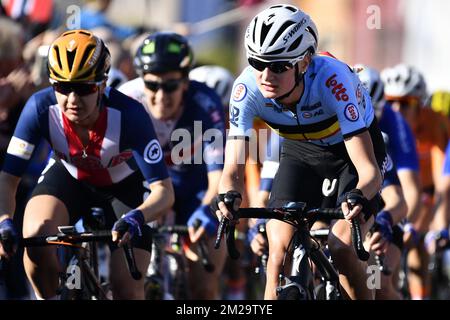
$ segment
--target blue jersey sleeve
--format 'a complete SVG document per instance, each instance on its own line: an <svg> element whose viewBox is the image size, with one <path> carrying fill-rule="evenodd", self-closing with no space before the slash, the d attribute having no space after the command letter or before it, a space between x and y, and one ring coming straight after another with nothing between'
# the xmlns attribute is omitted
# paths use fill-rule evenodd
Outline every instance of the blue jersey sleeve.
<svg viewBox="0 0 450 320"><path fill-rule="evenodd" d="M2 170L10 174L21 177L27 168L29 162L35 150L38 146L41 140L42 136L39 123L38 114L38 101L35 95L31 96L25 106L20 116L13 135L10 141L5 158Z"/></svg>
<svg viewBox="0 0 450 320"><path fill-rule="evenodd" d="M444 164L443 173L444 176L449 176L450 174L450 142L449 142L446 148Z"/></svg>
<svg viewBox="0 0 450 320"><path fill-rule="evenodd" d="M150 118L142 105L136 101L127 97L128 108L123 122L124 128L123 132L126 134L126 139L133 152L133 155L136 162L145 179L150 183L160 180L166 179L168 175L167 169L164 162L162 149L154 131L154 129Z"/></svg>
<svg viewBox="0 0 450 320"><path fill-rule="evenodd" d="M388 149L394 163L398 171L403 170L419 171L419 164L415 138L410 127L400 113L393 111L389 105L385 105L383 109L383 114L380 121L380 129L388 135L389 139Z"/></svg>
<svg viewBox="0 0 450 320"><path fill-rule="evenodd" d="M246 68L234 83L231 98L230 96L229 119L229 136L250 137L252 131L254 118L259 116L257 104L262 102L254 95L258 93L258 91L251 68Z"/></svg>
<svg viewBox="0 0 450 320"><path fill-rule="evenodd" d="M222 104L218 95L211 89L203 85L199 85L198 91L194 94L194 103L198 104L201 115L198 116L201 121L203 136L203 159L206 164L207 170L209 172L223 169L224 145L225 129L224 112Z"/></svg>

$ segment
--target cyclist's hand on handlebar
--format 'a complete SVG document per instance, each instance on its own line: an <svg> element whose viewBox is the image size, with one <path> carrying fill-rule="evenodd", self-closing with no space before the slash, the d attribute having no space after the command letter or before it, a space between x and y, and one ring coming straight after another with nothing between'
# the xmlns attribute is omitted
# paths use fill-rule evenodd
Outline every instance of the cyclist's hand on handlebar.
<svg viewBox="0 0 450 320"><path fill-rule="evenodd" d="M8 259L14 254L17 248L18 240L18 235L16 230L11 219L7 218L0 222L0 257L4 257Z"/></svg>
<svg viewBox="0 0 450 320"><path fill-rule="evenodd" d="M262 224L263 226L266 221L265 219L256 219L256 221L253 225L253 226L249 228L247 235L247 241L249 244L251 249L256 255L261 256L263 253L268 251L268 244L267 240L260 231L260 227Z"/></svg>
<svg viewBox="0 0 450 320"><path fill-rule="evenodd" d="M341 204L341 208L343 212L344 216L347 221L351 221L353 218L357 217L362 210L362 205L355 205L351 210L347 202L342 202Z"/></svg>
<svg viewBox="0 0 450 320"><path fill-rule="evenodd" d="M408 249L416 247L419 244L420 240L420 235L412 223L408 222L403 227L404 234L403 238L404 246Z"/></svg>
<svg viewBox="0 0 450 320"><path fill-rule="evenodd" d="M359 214L362 212L363 208L368 207L368 200L364 196L360 189L353 189L345 194L343 200L342 198L341 206L344 216L347 221L350 221L356 217L360 216L359 217L360 222L363 223L367 221Z"/></svg>
<svg viewBox="0 0 450 320"><path fill-rule="evenodd" d="M198 241L203 235L206 232L208 236L213 236L217 233L218 222L214 215L211 214L210 209L208 205L202 205L196 209L187 222L189 235L191 242L194 243ZM195 225L197 220L199 220L201 224L198 226Z"/></svg>
<svg viewBox="0 0 450 320"><path fill-rule="evenodd" d="M137 236L142 236L141 226L145 225L145 219L143 213L139 209L134 209L129 212L121 217L118 221L116 221L112 229L112 239L114 242L118 242L118 245L121 246L127 243Z"/></svg>
<svg viewBox="0 0 450 320"><path fill-rule="evenodd" d="M369 240L369 244L370 250L374 252L376 255L380 255L386 253L390 243L385 237L383 237L382 233L378 231L374 231L376 232L373 232Z"/></svg>
<svg viewBox="0 0 450 320"><path fill-rule="evenodd" d="M268 251L268 243L266 239L261 233L257 233L252 240L250 244L251 249L257 256L261 256L263 254Z"/></svg>
<svg viewBox="0 0 450 320"><path fill-rule="evenodd" d="M233 220L233 215L231 211L237 211L240 206L242 201L242 197L240 193L236 191L229 191L226 193L217 195L212 202L211 207L211 211L217 216L218 220L221 220L221 217L224 216L229 220ZM228 205L225 204L227 201Z"/></svg>

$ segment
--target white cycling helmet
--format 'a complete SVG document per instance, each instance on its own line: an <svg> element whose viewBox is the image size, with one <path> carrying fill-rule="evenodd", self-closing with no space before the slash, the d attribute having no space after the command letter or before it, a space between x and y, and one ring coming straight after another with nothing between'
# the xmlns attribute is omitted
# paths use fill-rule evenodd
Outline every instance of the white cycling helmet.
<svg viewBox="0 0 450 320"><path fill-rule="evenodd" d="M382 70L381 77L385 86L385 93L386 99L396 99L408 97L415 97L420 99L423 103L427 94L425 81L423 76L416 68L403 64L399 64L393 67Z"/></svg>
<svg viewBox="0 0 450 320"><path fill-rule="evenodd" d="M314 23L308 15L294 6L285 4L281 4L272 6L266 9L253 18L246 31L245 38L245 45L247 58L252 58L267 62L270 61L288 61L294 64L303 58L307 52L316 53L318 42L318 32Z"/></svg>
<svg viewBox="0 0 450 320"><path fill-rule="evenodd" d="M220 66L212 65L206 65L195 68L189 72L189 78L191 79L205 84L210 88L214 89L221 99L223 106L228 106L234 81L235 80L232 74L226 69Z"/></svg>
<svg viewBox="0 0 450 320"><path fill-rule="evenodd" d="M371 97L373 103L379 103L384 101L384 85L379 72L373 68L362 64L356 64L353 68L357 73L360 79L361 83L365 86Z"/></svg>
<svg viewBox="0 0 450 320"><path fill-rule="evenodd" d="M357 64L352 67L356 72L361 82L365 87L369 93L371 98L372 102L377 118L380 118L382 114L382 109L384 105L385 101L384 96L384 85L379 72L373 68L367 66L362 64Z"/></svg>
<svg viewBox="0 0 450 320"><path fill-rule="evenodd" d="M118 69L114 68L111 68L108 74L107 86L110 86L114 88L118 88L123 84L128 81L128 80L124 73Z"/></svg>

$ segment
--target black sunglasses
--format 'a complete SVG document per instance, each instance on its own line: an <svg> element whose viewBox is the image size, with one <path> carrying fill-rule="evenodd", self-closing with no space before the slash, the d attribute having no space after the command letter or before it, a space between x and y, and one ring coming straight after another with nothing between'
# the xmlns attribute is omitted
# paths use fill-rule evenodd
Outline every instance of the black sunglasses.
<svg viewBox="0 0 450 320"><path fill-rule="evenodd" d="M272 72L278 74L280 74L294 67L291 63L287 61L283 61L265 62L252 58L248 58L248 61L251 66L255 69L259 71L264 71L267 67Z"/></svg>
<svg viewBox="0 0 450 320"><path fill-rule="evenodd" d="M98 91L99 85L98 83L79 83L59 82L55 82L52 84L55 90L56 91L64 95L68 95L72 92L73 92L79 96L85 96L91 94L92 94Z"/></svg>
<svg viewBox="0 0 450 320"><path fill-rule="evenodd" d="M181 79L171 79L163 82L153 81L144 81L146 88L147 88L153 92L157 92L160 88L166 93L170 93L173 92L179 88L179 86L183 80L183 78L179 78Z"/></svg>

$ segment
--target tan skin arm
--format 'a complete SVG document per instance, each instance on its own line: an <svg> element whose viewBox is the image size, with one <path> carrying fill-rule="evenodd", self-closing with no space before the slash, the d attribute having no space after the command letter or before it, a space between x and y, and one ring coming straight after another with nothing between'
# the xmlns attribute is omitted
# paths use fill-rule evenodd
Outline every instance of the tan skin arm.
<svg viewBox="0 0 450 320"><path fill-rule="evenodd" d="M222 170L216 170L208 172L208 188L204 197L202 201L202 205L207 205L209 206L218 192L218 187L222 173ZM205 229L203 225L195 231L192 227L188 228L190 239L192 243L197 242L205 233Z"/></svg>
<svg viewBox="0 0 450 320"><path fill-rule="evenodd" d="M225 153L225 163L218 189L219 193L225 193L232 190L237 191L242 194L244 190L245 166L245 155L248 154L248 142L243 139L229 139L226 144ZM223 213L230 221L233 217L232 215L227 209L224 203L220 201L219 205L220 211L215 211L219 221ZM235 203L236 211L241 203Z"/></svg>
<svg viewBox="0 0 450 320"><path fill-rule="evenodd" d="M398 175L402 188L404 196L407 206L407 216L409 221L414 224L418 219L420 215L421 207L421 192L420 177L418 173L411 170L399 170Z"/></svg>
<svg viewBox="0 0 450 320"><path fill-rule="evenodd" d="M359 179L356 188L361 190L364 196L368 199L372 199L381 188L382 180L381 174L377 164L373 150L373 146L368 130L344 140L345 145L350 158L357 171ZM362 209L362 205L356 205L350 212L346 202L342 202L342 209L347 220L350 220L358 215Z"/></svg>
<svg viewBox="0 0 450 320"><path fill-rule="evenodd" d="M171 208L174 202L174 194L173 187L170 177L165 179L154 182L149 185L151 192L150 194L142 204L136 208L142 211L146 222L150 222L156 220L162 216L167 210ZM128 232L126 232L118 243L120 246L127 243L130 239L130 236ZM113 230L112 235L113 242L119 240L119 233Z"/></svg>

